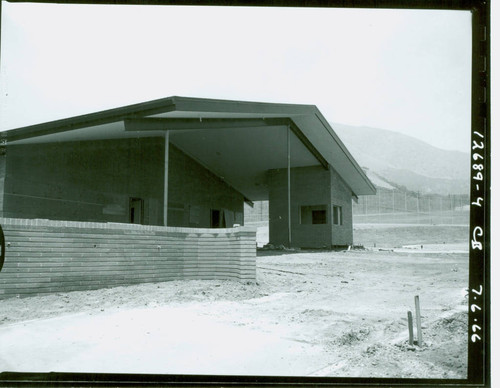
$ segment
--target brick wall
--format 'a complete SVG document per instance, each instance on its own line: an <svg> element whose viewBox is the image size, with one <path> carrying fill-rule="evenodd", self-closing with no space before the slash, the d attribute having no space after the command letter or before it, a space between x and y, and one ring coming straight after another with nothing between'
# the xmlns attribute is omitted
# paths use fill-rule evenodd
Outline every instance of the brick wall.
<svg viewBox="0 0 500 388"><path fill-rule="evenodd" d="M255 265L255 228L245 227L226 229L200 229L123 224L0 218L5 237L5 262L0 274L0 299L80 290L86 290L143 283L150 283L181 279L232 279L244 282L255 281L256 272Z"/></svg>

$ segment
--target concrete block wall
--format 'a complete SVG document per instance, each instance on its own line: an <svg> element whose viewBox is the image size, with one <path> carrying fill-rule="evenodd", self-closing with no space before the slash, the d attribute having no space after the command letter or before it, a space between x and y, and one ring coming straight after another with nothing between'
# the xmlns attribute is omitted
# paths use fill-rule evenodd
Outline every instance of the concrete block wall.
<svg viewBox="0 0 500 388"><path fill-rule="evenodd" d="M292 191L292 240L296 246L307 248L331 248L331 230L332 226L331 222L330 187L331 184L329 171L320 166L293 168ZM326 205L326 224L302 224L300 218L301 206L314 206L316 205Z"/></svg>
<svg viewBox="0 0 500 388"><path fill-rule="evenodd" d="M310 248L330 248L334 246L340 246L351 245L353 241L352 218L352 192L332 166L326 170L321 166L312 166L310 167L292 168L290 177L291 191L291 221L292 229L291 234L293 247ZM270 170L268 174L269 196L269 241L275 245L288 245L288 210L287 169ZM300 214L302 206L316 206L318 205L326 205L326 224L313 224L301 223ZM342 225L333 224L333 206L342 206Z"/></svg>
<svg viewBox="0 0 500 388"><path fill-rule="evenodd" d="M244 209L244 219L246 223L251 222L269 222L269 201L255 201L252 208L249 204L245 204Z"/></svg>
<svg viewBox="0 0 500 388"><path fill-rule="evenodd" d="M38 144L13 145L7 146L4 188L3 217L102 222L129 222L129 201L131 197L143 198L145 203L144 224L161 225L163 218L164 139L158 138L141 138Z"/></svg>
<svg viewBox="0 0 500 388"><path fill-rule="evenodd" d="M164 138L140 138L22 145L9 146L6 156L0 146L0 217L21 218L38 218L60 220L104 222L129 222L129 202L131 198L143 199L143 225L163 225L164 160L165 148ZM170 143L169 153L168 222L169 226L209 228L211 209L230 211L237 224L243 224L243 195Z"/></svg>
<svg viewBox="0 0 500 388"><path fill-rule="evenodd" d="M256 228L244 227L221 229L202 229L124 224L0 218L5 237L5 262L0 274L0 300L17 296L29 296L61 292L96 289L109 287L183 279L232 279L244 282L254 282L256 278Z"/></svg>
<svg viewBox="0 0 500 388"><path fill-rule="evenodd" d="M269 203L269 243L276 245L288 245L288 218L287 177L286 170L281 170L277 169L268 171ZM292 213L294 210L292 207Z"/></svg>
<svg viewBox="0 0 500 388"><path fill-rule="evenodd" d="M291 202L292 246L306 248L331 248L331 223L312 225L300 224L300 216L301 206L318 205L327 205L327 220L331 220L331 210L329 205L331 200L330 183L330 172L319 165L318 166L291 169ZM287 173L286 169L269 170L269 222L270 244L288 246L288 214Z"/></svg>
<svg viewBox="0 0 500 388"><path fill-rule="evenodd" d="M337 172L332 168L330 168L331 180L331 202L332 206L342 206L342 225L334 225L332 222L332 238L331 236L332 246L336 246L353 245L353 228L352 205L352 192Z"/></svg>
<svg viewBox="0 0 500 388"><path fill-rule="evenodd" d="M226 210L233 212L235 218L242 221L233 223L243 224L243 208L244 196L221 179L184 153L174 145L170 144L169 151L169 172L168 199L169 203L168 224L174 226L205 228L210 228L211 209Z"/></svg>

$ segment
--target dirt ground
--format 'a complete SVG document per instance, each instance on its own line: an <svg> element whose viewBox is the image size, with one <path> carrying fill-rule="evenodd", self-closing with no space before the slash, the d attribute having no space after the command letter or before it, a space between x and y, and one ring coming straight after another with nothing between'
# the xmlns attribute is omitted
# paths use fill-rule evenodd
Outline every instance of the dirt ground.
<svg viewBox="0 0 500 388"><path fill-rule="evenodd" d="M427 230L428 239L405 241L409 244L424 243L423 249L403 248L399 241L393 248L400 247L398 251L372 247L368 250L298 252L260 251L257 258L257 284L243 284L232 281L179 281L16 299L0 301L0 332L35 321L78 313L97 317L116 312L140 308L143 312L170 306L185 307L211 321L231 327L241 327L292 341L315 349L315 367L297 371L312 376L432 378L467 378L467 309L468 255L458 232L448 233L448 243L436 248L435 235ZM412 311L415 317L414 298L418 294L422 312L423 346L408 344L407 312ZM372 238L378 238L380 231L372 228ZM426 243L434 244L434 249L427 250ZM361 228L368 239L368 228Z"/></svg>

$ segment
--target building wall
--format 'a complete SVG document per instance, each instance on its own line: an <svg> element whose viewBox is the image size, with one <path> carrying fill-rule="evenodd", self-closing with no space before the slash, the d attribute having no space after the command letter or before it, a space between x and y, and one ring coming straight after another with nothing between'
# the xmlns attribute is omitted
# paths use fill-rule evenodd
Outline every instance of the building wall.
<svg viewBox="0 0 500 388"><path fill-rule="evenodd" d="M324 224L300 224L302 206L328 205L331 199L330 182L330 172L319 166L317 167L291 168L291 212L292 234L292 246L306 248L330 248L332 235L331 222ZM287 188L287 169L271 170L269 176L269 216L270 222L269 226L270 242L275 245L288 245L288 211ZM330 206L326 206L327 220L332 216Z"/></svg>
<svg viewBox="0 0 500 388"><path fill-rule="evenodd" d="M280 245L288 246L288 228L287 175L286 170L275 169L268 172L269 202L269 243L277 246Z"/></svg>
<svg viewBox="0 0 500 388"><path fill-rule="evenodd" d="M333 206L342 206L342 225L337 225L333 224L333 219L331 219L332 223L332 233L331 242L332 246L340 245L338 246L353 245L353 228L352 205L352 192L334 169L330 168L331 179L330 177L331 185L331 204L330 209L331 211Z"/></svg>
<svg viewBox="0 0 500 388"><path fill-rule="evenodd" d="M89 221L129 222L129 201L131 197L144 198L144 208L156 211L144 211L144 222L148 224L158 224L162 221L164 144L162 138L134 139L73 142L9 146L7 150L7 159L4 204L4 217L21 218L42 218L62 220Z"/></svg>
<svg viewBox="0 0 500 388"><path fill-rule="evenodd" d="M291 202L292 246L306 248L328 248L338 245L351 245L353 240L352 221L352 205L351 192L332 167L327 170L320 166L315 167L291 168ZM287 187L287 169L269 171L269 241L275 245L288 245L288 210ZM326 213L326 224L311 224L311 214L305 216L301 207L308 207L312 209L319 209L323 206ZM333 222L333 205L342 207L342 224L336 226Z"/></svg>
<svg viewBox="0 0 500 388"><path fill-rule="evenodd" d="M266 201L257 201L253 202L253 206L245 204L244 209L244 218L246 223L251 222L268 222L269 218L269 203L266 199Z"/></svg>
<svg viewBox="0 0 500 388"><path fill-rule="evenodd" d="M300 247L323 248L323 247L330 248L331 244L331 223L321 224L315 224L301 223L301 206L308 206L329 205L330 196L330 175L328 170L318 166L319 167L296 168L294 171L292 182L292 240L294 245ZM326 206L326 219L329 220L331 216L331 211L330 206Z"/></svg>
<svg viewBox="0 0 500 388"><path fill-rule="evenodd" d="M5 261L0 273L0 300L17 296L27 296L119 286L143 283L151 283L183 279L231 279L243 282L254 282L256 278L255 259L255 228L243 227L228 229L216 229L184 228L121 224L1 218L0 222L5 236Z"/></svg>
<svg viewBox="0 0 500 388"><path fill-rule="evenodd" d="M244 198L241 194L215 175L174 146L170 144L169 153L169 188L168 199L169 205L168 224L174 226L207 228L211 226L211 209L219 210L224 216L227 227L232 227L235 223L243 226L243 210Z"/></svg>
<svg viewBox="0 0 500 388"><path fill-rule="evenodd" d="M142 223L149 225L163 225L164 179L164 138L140 138L133 139L55 143L9 146L7 153L7 163L3 163L0 155L0 185L3 181L2 171L6 170L3 201L3 217L105 222L117 222L126 223L130 221L129 203L132 197L142 199ZM227 220L226 225L243 224L243 196L174 146L169 146L169 207L168 226L197 227L210 227L211 208L220 210Z"/></svg>

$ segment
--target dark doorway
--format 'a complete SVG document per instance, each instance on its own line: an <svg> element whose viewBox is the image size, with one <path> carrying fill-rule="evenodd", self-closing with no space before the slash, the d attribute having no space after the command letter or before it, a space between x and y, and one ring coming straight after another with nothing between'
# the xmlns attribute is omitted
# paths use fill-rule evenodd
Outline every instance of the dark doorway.
<svg viewBox="0 0 500 388"><path fill-rule="evenodd" d="M133 224L142 224L143 222L143 212L144 214L143 207L143 199L139 198L130 198L129 205L129 222Z"/></svg>
<svg viewBox="0 0 500 388"><path fill-rule="evenodd" d="M210 224L211 228L225 228L226 226L226 221L224 215L224 211L222 211L218 209L211 209L211 215Z"/></svg>
<svg viewBox="0 0 500 388"><path fill-rule="evenodd" d="M219 228L220 226L220 210L216 209L212 209L211 212L211 228Z"/></svg>

